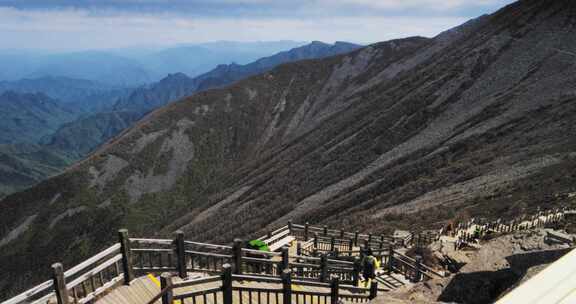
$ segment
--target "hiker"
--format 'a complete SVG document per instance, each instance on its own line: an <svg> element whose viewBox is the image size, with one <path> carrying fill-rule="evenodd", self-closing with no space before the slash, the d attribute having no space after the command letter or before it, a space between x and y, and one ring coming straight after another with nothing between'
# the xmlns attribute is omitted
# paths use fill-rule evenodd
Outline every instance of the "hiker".
<svg viewBox="0 0 576 304"><path fill-rule="evenodd" d="M476 226L474 233L474 237L477 241L478 239L479 241L481 234L480 226Z"/></svg>
<svg viewBox="0 0 576 304"><path fill-rule="evenodd" d="M370 285L372 279L375 279L376 275L376 269L379 268L379 263L377 259L373 255L372 251L369 247L365 252L362 261L362 274L365 286L366 287Z"/></svg>

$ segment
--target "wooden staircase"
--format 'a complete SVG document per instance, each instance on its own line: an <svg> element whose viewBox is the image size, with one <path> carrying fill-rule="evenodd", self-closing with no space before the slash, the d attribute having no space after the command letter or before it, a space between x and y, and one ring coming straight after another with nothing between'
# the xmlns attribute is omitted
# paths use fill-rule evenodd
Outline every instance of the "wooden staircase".
<svg viewBox="0 0 576 304"><path fill-rule="evenodd" d="M367 302L381 292L386 292L409 283L401 276L412 278L412 273L421 273L420 278L427 279L438 274L399 252L396 244L406 244L392 237L347 232L318 227L289 224L260 238L273 248L279 248L280 252L266 252L245 248L243 240L235 240L232 246L209 244L185 240L183 232L177 232L175 239L130 238L126 229L119 230L119 242L80 264L65 271L60 263L53 265L54 273L53 278L23 293L0 304L72 304L100 303L107 304L158 303L193 304L277 304L290 302L296 304L328 304L337 301L360 303ZM360 246L370 246L385 268L392 267L393 273L383 272L370 284L369 288L358 287ZM171 275L170 283L173 287L159 286L159 274ZM234 274L228 274L228 281L224 280L226 269L234 269Z"/></svg>

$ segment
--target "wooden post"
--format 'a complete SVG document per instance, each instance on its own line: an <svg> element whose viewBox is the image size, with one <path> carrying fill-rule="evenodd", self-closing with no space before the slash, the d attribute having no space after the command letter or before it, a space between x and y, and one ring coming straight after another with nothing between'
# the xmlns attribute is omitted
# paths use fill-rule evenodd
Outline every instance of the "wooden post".
<svg viewBox="0 0 576 304"><path fill-rule="evenodd" d="M162 304L172 304L173 302L173 291L171 288L173 284L172 277L173 276L169 273L166 272L161 274L160 280L161 286L160 285L161 290L169 289L162 295Z"/></svg>
<svg viewBox="0 0 576 304"><path fill-rule="evenodd" d="M130 247L130 243L127 229L121 229L118 231L120 246L121 244L122 264L124 276L124 285L130 285L130 282L133 280L134 276L132 264L132 260Z"/></svg>
<svg viewBox="0 0 576 304"><path fill-rule="evenodd" d="M389 276L393 271L394 263L394 248L393 244L390 244L389 249L389 255L388 259L387 272Z"/></svg>
<svg viewBox="0 0 576 304"><path fill-rule="evenodd" d="M372 241L372 234L368 234L368 243L370 243L371 245Z"/></svg>
<svg viewBox="0 0 576 304"><path fill-rule="evenodd" d="M52 265L53 273L53 284L58 304L69 304L69 297L64 274L63 265L60 263L56 263Z"/></svg>
<svg viewBox="0 0 576 304"><path fill-rule="evenodd" d="M308 241L309 237L309 222L307 222L305 223L304 232L304 237L305 241Z"/></svg>
<svg viewBox="0 0 576 304"><path fill-rule="evenodd" d="M177 260L177 267L178 273L180 278L184 279L187 278L186 259L185 246L184 239L184 235L183 231L179 230L177 231L176 232L176 238L174 242L176 246L175 248L175 252Z"/></svg>
<svg viewBox="0 0 576 304"><path fill-rule="evenodd" d="M328 235L328 229L327 225L324 225L323 228L323 235L326 236Z"/></svg>
<svg viewBox="0 0 576 304"><path fill-rule="evenodd" d="M232 276L232 266L227 263L223 265L222 280L223 303L224 304L232 304L233 302Z"/></svg>
<svg viewBox="0 0 576 304"><path fill-rule="evenodd" d="M357 246L358 246L358 239L359 231L355 231L354 240L354 245Z"/></svg>
<svg viewBox="0 0 576 304"><path fill-rule="evenodd" d="M316 233L314 233L313 245L315 249L316 248L317 250L318 246L318 234Z"/></svg>
<svg viewBox="0 0 576 304"><path fill-rule="evenodd" d="M342 228L340 231L340 239L344 240L342 239L344 239L345 232Z"/></svg>
<svg viewBox="0 0 576 304"><path fill-rule="evenodd" d="M338 276L334 276L332 279L331 284L331 304L338 304L339 292L339 280L340 280Z"/></svg>
<svg viewBox="0 0 576 304"><path fill-rule="evenodd" d="M354 287L355 286L358 286L360 273L362 267L360 257L356 256L354 259L353 272L352 278Z"/></svg>
<svg viewBox="0 0 576 304"><path fill-rule="evenodd" d="M291 272L288 268L281 273L282 284L283 286L283 302L284 304L288 304L292 303L291 298L292 293L291 284Z"/></svg>
<svg viewBox="0 0 576 304"><path fill-rule="evenodd" d="M377 282L374 280L373 279L370 286L370 290L369 299L371 300L377 297L378 289L378 282Z"/></svg>
<svg viewBox="0 0 576 304"><path fill-rule="evenodd" d="M335 239L332 235L330 243L330 251L334 251L335 247Z"/></svg>
<svg viewBox="0 0 576 304"><path fill-rule="evenodd" d="M414 273L415 271L412 282L415 283L419 282L421 278L421 263L422 257L420 256L416 256L415 259L415 263L414 268L415 266Z"/></svg>
<svg viewBox="0 0 576 304"><path fill-rule="evenodd" d="M354 240L352 239L350 239L349 242L349 248L348 248L350 252L349 254L351 257L352 253L351 251L353 250L354 243Z"/></svg>
<svg viewBox="0 0 576 304"><path fill-rule="evenodd" d="M292 234L293 232L293 225L292 220L289 220L288 222L288 226L289 234Z"/></svg>
<svg viewBox="0 0 576 304"><path fill-rule="evenodd" d="M297 255L300 256L302 255L302 251L301 244L300 242L297 242Z"/></svg>
<svg viewBox="0 0 576 304"><path fill-rule="evenodd" d="M328 278L328 262L326 254L323 254L322 253L320 263L321 261L321 266L320 281L322 282L326 282Z"/></svg>
<svg viewBox="0 0 576 304"><path fill-rule="evenodd" d="M281 271L282 271L286 269L289 269L289 248L286 246L285 246L281 248L281 258L282 256Z"/></svg>
<svg viewBox="0 0 576 304"><path fill-rule="evenodd" d="M234 274L242 274L242 253L243 241L240 239L235 239L234 241L233 248L234 268Z"/></svg>

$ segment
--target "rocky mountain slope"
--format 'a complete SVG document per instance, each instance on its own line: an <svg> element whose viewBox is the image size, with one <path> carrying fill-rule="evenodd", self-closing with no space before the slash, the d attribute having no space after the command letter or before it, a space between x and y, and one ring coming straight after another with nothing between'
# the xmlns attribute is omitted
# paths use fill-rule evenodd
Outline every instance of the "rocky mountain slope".
<svg viewBox="0 0 576 304"><path fill-rule="evenodd" d="M148 112L168 103L190 95L195 91L232 82L264 70L268 70L279 64L300 59L323 57L356 49L357 45L341 42L333 45L315 42L308 45L276 54L246 65L234 65L230 71L223 71L218 68L197 78L191 78L182 73L171 74L156 83L136 89L120 88L92 81L65 77L47 77L0 82L0 92L13 92L35 94L40 91L54 99L53 103L58 105L64 111L73 112L75 116L62 121L55 119L45 119L47 123L51 123L49 128L41 128L35 123L23 123L14 128L5 128L0 135L0 143L7 143L1 138L10 138L20 144L39 144L40 153L29 155L26 162L16 162L11 158L19 154L18 148L27 145L13 145L4 165L11 170L0 171L0 189L7 193L22 189L58 172L73 161L83 158L100 145L134 124ZM242 44L226 43L222 42L222 46L229 46L228 50L220 52L213 51L221 44L206 47L206 51L214 53L211 59L222 58L227 53L234 58L248 56L247 51L242 49ZM64 161L62 166L54 166L50 163L43 164L44 159L51 159L46 153L50 155L57 155ZM270 48L279 47L272 43L263 43L261 52L269 52ZM9 106L4 109L16 115L27 108L24 102L22 108L13 111ZM182 56L192 53L183 50L172 50ZM37 135L33 138L21 137L23 133ZM14 174L17 167L22 176L15 178ZM9 118L4 124L14 125Z"/></svg>
<svg viewBox="0 0 576 304"><path fill-rule="evenodd" d="M570 245L551 242L547 242L545 237L547 232L543 229L541 230L518 231L512 234L500 236L487 241L482 241L479 249L455 250L450 245L435 243L432 247L437 257L447 256L462 266L457 273L445 278L438 278L412 285L407 285L377 298L373 303L378 304L414 304L455 303L478 304L493 303L505 294L528 280L567 253L571 251Z"/></svg>
<svg viewBox="0 0 576 304"><path fill-rule="evenodd" d="M394 227L419 229L452 217L458 212L504 217L535 205L546 207L561 201L559 193L574 192L576 95L576 3L568 0L521 0L489 16L484 16L431 39L417 37L378 43L345 55L286 64L223 88L203 92L161 108L69 170L26 191L9 196L0 203L4 215L0 235L0 270L14 280L0 282L0 290L20 289L47 272L48 261L63 260L68 266L112 241L116 228L127 227L136 235L169 234L178 228L184 229L190 239L221 241L250 236L291 219L378 232Z"/></svg>
<svg viewBox="0 0 576 304"><path fill-rule="evenodd" d="M194 78L189 77L183 73L171 74L159 81L148 86L136 89L126 96L119 99L110 111L103 111L87 117L83 117L69 124L63 126L46 141L49 146L57 148L78 159L86 155L94 149L136 122L149 112L171 102L190 95L194 92L228 84L246 77L268 70L283 63L312 58L321 58L336 54L344 53L357 49L358 45L342 42L338 42L333 45L319 42L315 42L299 47L270 56L245 65L220 65L211 71Z"/></svg>

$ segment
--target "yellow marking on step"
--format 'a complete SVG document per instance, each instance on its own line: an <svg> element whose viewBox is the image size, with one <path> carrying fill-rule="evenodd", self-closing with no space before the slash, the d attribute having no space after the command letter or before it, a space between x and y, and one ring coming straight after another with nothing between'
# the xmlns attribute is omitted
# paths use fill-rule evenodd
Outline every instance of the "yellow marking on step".
<svg viewBox="0 0 576 304"><path fill-rule="evenodd" d="M150 280L154 282L160 289L161 287L161 285L159 280L152 274L147 274L148 278L150 278ZM181 302L180 300L177 300L173 301L173 304L181 304Z"/></svg>
<svg viewBox="0 0 576 304"><path fill-rule="evenodd" d="M161 285L158 279L152 274L148 274L147 276L159 287L161 287Z"/></svg>
<svg viewBox="0 0 576 304"><path fill-rule="evenodd" d="M292 289L298 291L302 291L303 289L298 285L293 284L292 287Z"/></svg>

